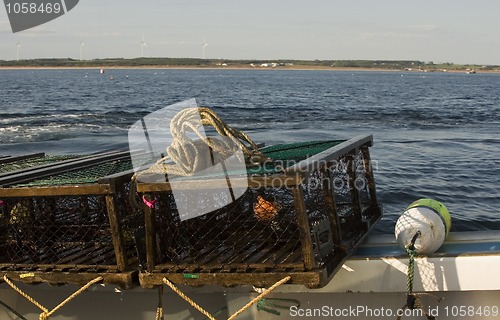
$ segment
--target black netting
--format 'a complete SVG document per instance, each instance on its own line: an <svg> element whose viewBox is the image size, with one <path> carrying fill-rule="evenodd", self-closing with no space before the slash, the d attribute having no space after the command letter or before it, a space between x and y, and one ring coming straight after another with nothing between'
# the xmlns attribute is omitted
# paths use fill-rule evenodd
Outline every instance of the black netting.
<svg viewBox="0 0 500 320"><path fill-rule="evenodd" d="M356 242L368 231L366 220L373 222L378 219L377 210L372 210L372 200L370 196L370 174L362 151L355 151L323 164L308 174L303 184L297 186L269 187L264 182L260 188L249 188L242 197L219 209L202 216L182 221L176 206L176 201L184 201L182 193L176 192L175 196L169 192L149 193L149 197L156 201L153 210L155 223L156 259L156 271L172 272L223 271L274 270L278 269L305 270L303 240L310 236L315 265L320 266L334 255L343 242ZM215 197L212 189L209 194L198 193L197 205L201 211L205 205L204 201L228 203L227 190L223 190ZM300 230L300 225L305 220L300 217L301 210L305 210L306 232ZM272 175L267 178L282 179L280 175ZM285 185L283 183L268 185Z"/></svg>
<svg viewBox="0 0 500 320"><path fill-rule="evenodd" d="M30 270L61 270L74 268L90 271L102 270L123 271L135 269L137 265L136 233L144 224L143 211L133 207L128 203L130 184L127 179L117 178L125 182L115 183L112 177L110 183L98 184L99 179L105 176L126 171L131 168L131 161L127 157L120 159L113 159L76 166L69 165L59 173L50 166L41 168L31 181L28 177L21 179L27 181L4 188L0 188L0 263L3 269ZM16 165L26 168L24 164L36 162L40 165L69 159L72 157L45 157L18 161ZM44 175L44 169L51 173ZM27 196L18 196L24 192Z"/></svg>
<svg viewBox="0 0 500 320"><path fill-rule="evenodd" d="M241 198L227 206L203 216L183 221L179 217L172 194L168 193L159 194L156 209L156 215L160 264L171 264L182 265L186 264L203 265L211 265L215 268L231 267L237 268L239 264L257 264L268 260L272 263L278 263L286 260L288 254L297 250L299 243L297 228L294 217L293 200L290 190L284 189L268 189L248 190ZM280 207L273 216L268 219L259 219L253 210L258 196L268 199L272 198L274 202L279 203Z"/></svg>
<svg viewBox="0 0 500 320"><path fill-rule="evenodd" d="M92 195L84 196L68 196L25 198L5 198L2 210L2 251L1 257L3 263L10 263L22 265L29 264L54 264L69 265L73 264L88 265L115 265L116 261L112 241L104 196Z"/></svg>

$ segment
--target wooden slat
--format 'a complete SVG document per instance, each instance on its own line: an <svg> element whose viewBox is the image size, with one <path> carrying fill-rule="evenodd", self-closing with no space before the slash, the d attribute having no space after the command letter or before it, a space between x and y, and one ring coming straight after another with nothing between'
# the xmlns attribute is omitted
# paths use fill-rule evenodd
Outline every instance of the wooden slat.
<svg viewBox="0 0 500 320"><path fill-rule="evenodd" d="M156 263L156 259L157 255L156 248L157 243L156 240L156 235L155 216L154 212L151 208L147 207L144 209L145 221L145 231L146 253L146 270L150 271L154 270Z"/></svg>
<svg viewBox="0 0 500 320"><path fill-rule="evenodd" d="M36 158L40 158L45 156L45 153L41 152L43 153L34 153L25 155L17 156L12 156L0 157L0 164L10 163L13 162L30 159Z"/></svg>
<svg viewBox="0 0 500 320"><path fill-rule="evenodd" d="M366 180L367 178L368 187L370 195L370 199L371 207L375 210L379 209L376 191L376 187L371 159L369 149L369 148L365 146L360 148L360 151L363 157L363 162L365 174Z"/></svg>
<svg viewBox="0 0 500 320"><path fill-rule="evenodd" d="M116 260L118 267L119 271L124 271L128 269L127 261L125 256L126 254L126 250L124 241L123 237L121 221L120 213L118 210L118 205L114 196L108 195L106 197L106 201L108 216L111 232Z"/></svg>
<svg viewBox="0 0 500 320"><path fill-rule="evenodd" d="M217 250L217 245L218 244L210 243L205 246L199 251L188 256L183 258L180 260L182 264L197 263L205 256L216 250Z"/></svg>
<svg viewBox="0 0 500 320"><path fill-rule="evenodd" d="M5 197L31 197L54 196L65 196L88 195L100 195L111 194L112 190L109 185L93 184L88 185L82 185L60 186L27 187L4 188L0 188L0 196Z"/></svg>
<svg viewBox="0 0 500 320"><path fill-rule="evenodd" d="M112 247L106 246L108 247L99 247L101 248L89 247L91 248L85 250L80 253L80 257L73 261L71 261L71 264L80 265L94 265L95 267L96 263L93 261L93 257L98 256L105 253L106 252L112 252ZM92 262L93 263L88 263L88 262Z"/></svg>
<svg viewBox="0 0 500 320"><path fill-rule="evenodd" d="M258 252L260 252L265 244L263 243L252 243L249 248L247 248L243 250L229 259L226 264L229 265L237 264L241 264L251 256Z"/></svg>
<svg viewBox="0 0 500 320"><path fill-rule="evenodd" d="M259 287L268 287L274 284L284 278L290 275L291 279L287 284L302 284L309 288L318 288L327 284L327 273L325 268L319 269L307 272L279 272L257 273L235 272L237 273L199 273L197 278L188 278L184 277L184 273L139 273L139 281L142 287L147 288L152 288L163 284L164 277L178 285L187 285L195 287L209 284L225 286L244 285L253 285Z"/></svg>
<svg viewBox="0 0 500 320"><path fill-rule="evenodd" d="M61 284L73 284L82 286L99 276L103 277L102 283L117 286L122 289L131 289L139 285L138 276L138 272L134 271L122 273L113 272L113 270L110 270L102 272L90 272L86 271L73 273L74 272L42 272L30 270L24 271L10 271L2 272L3 275L7 275L8 278L17 282L18 281L30 284L45 283L60 285ZM4 280L0 278L0 284Z"/></svg>
<svg viewBox="0 0 500 320"><path fill-rule="evenodd" d="M248 265L257 265L261 264L262 259L271 251L271 248L269 246L265 246L267 247L264 247L260 250L256 252L253 252L252 255L247 258L244 262Z"/></svg>
<svg viewBox="0 0 500 320"><path fill-rule="evenodd" d="M290 175L255 176L231 177L231 188L245 188L247 187L256 189L265 187L270 188L292 187L301 184L303 180L302 176L298 174L294 174ZM176 180L175 190L188 190L201 189L205 190L224 189L228 189L228 184L225 177L217 178L211 178L195 177L191 179ZM137 192L167 192L172 190L172 187L170 183L166 181L162 181L151 183L144 183L139 181L137 185Z"/></svg>
<svg viewBox="0 0 500 320"><path fill-rule="evenodd" d="M334 193L335 191L334 180L330 171L332 165L330 162L324 169L320 171L321 176L323 183L323 189L326 207L331 230L334 244L338 244L341 240L341 231L339 217L337 210L337 206L335 200Z"/></svg>
<svg viewBox="0 0 500 320"><path fill-rule="evenodd" d="M299 232L304 264L307 269L311 269L315 267L314 250L313 251L312 239L310 231L309 220L307 214L307 210L305 206L304 199L304 193L302 188L303 187L299 186L292 189L294 197L294 203L296 215L297 224Z"/></svg>
<svg viewBox="0 0 500 320"><path fill-rule="evenodd" d="M360 200L359 191L356 185L357 174L355 166L355 156L358 150L359 149L353 149L346 157L347 168L348 178L349 176L348 183L352 200L351 206L352 204L353 215L356 221L360 228L361 228L362 219L361 204Z"/></svg>

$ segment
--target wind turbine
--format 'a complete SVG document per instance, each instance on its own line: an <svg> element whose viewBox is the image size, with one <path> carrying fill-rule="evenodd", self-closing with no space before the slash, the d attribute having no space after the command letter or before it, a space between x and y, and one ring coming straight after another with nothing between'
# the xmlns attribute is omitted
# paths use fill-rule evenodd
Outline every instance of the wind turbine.
<svg viewBox="0 0 500 320"><path fill-rule="evenodd" d="M141 47L141 57L144 57L144 47L148 47L147 46L144 39L144 35L142 36Z"/></svg>
<svg viewBox="0 0 500 320"><path fill-rule="evenodd" d="M17 61L19 61L20 57L19 59L20 50L20 46L21 46L19 42L16 44L16 53Z"/></svg>
<svg viewBox="0 0 500 320"><path fill-rule="evenodd" d="M205 59L205 49L207 45L208 47L208 45L203 37L202 48L202 59Z"/></svg>
<svg viewBox="0 0 500 320"><path fill-rule="evenodd" d="M83 61L83 46L85 45L84 42L81 41L80 44L80 61Z"/></svg>

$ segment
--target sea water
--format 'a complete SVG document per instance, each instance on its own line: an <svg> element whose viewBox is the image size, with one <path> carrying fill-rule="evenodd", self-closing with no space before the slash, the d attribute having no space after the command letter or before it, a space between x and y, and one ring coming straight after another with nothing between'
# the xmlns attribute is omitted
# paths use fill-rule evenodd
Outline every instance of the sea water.
<svg viewBox="0 0 500 320"><path fill-rule="evenodd" d="M375 140L371 150L379 202L384 206L384 217L377 227L377 232L392 233L396 219L412 201L424 197L434 198L444 203L452 214L452 231L500 229L500 74L487 74L354 71L314 70L235 70L213 69L192 70L170 69L108 69L102 74L96 69L58 70L28 70L0 70L0 155L17 155L40 151L50 154L80 154L127 147L127 131L131 125L145 115L179 101L195 97L200 104L213 108L230 125L247 133L255 141L270 144L327 139L348 139L361 134L372 134Z"/></svg>

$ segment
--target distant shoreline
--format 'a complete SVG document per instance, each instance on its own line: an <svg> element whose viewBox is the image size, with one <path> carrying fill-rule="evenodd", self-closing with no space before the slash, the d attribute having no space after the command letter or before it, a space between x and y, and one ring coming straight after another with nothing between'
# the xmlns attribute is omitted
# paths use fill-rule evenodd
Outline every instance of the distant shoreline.
<svg viewBox="0 0 500 320"><path fill-rule="evenodd" d="M69 58L51 58L20 60L0 60L0 70L5 69L131 69L209 69L264 70L322 70L345 71L379 71L400 72L404 71L421 72L494 72L500 72L500 65L492 65L463 64L445 63L437 63L412 60L287 60L283 59L271 60L252 60L208 59L190 58L144 57L142 58L113 58L86 60L77 60Z"/></svg>
<svg viewBox="0 0 500 320"><path fill-rule="evenodd" d="M306 66L300 65L272 67L263 67L257 66L253 67L247 66L171 66L167 65L149 66L144 66L125 65L121 66L37 66L0 66L0 70L58 70L102 70L131 70L135 69L154 70L234 70L294 70L298 71L302 70L307 71L362 71L385 72L394 72L429 73L467 73L469 70L460 70L456 69L446 70L410 70L386 68L374 68L352 67L338 67L316 66ZM475 70L475 73L500 73L500 70Z"/></svg>

